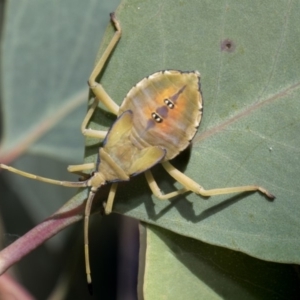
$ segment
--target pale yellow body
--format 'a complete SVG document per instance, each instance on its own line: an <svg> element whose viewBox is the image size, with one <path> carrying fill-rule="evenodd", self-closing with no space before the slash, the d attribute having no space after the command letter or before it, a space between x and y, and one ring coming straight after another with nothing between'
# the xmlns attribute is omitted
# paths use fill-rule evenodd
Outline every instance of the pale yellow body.
<svg viewBox="0 0 300 300"><path fill-rule="evenodd" d="M130 90L120 107L112 100L101 85L95 81L106 61L121 36L121 26L112 13L111 18L116 30L115 34L103 55L95 67L89 79L89 86L95 95L95 99L82 123L81 130L84 135L101 140L105 138L103 147L99 149L98 163L90 163L68 167L68 171L73 172L80 172L93 169L93 174L87 181L75 182L60 181L42 177L32 174L1 164L0 167L26 177L54 184L70 187L90 187L90 192L86 203L84 229L86 268L88 283L91 283L90 268L88 253L88 223L92 202L95 194L101 186L109 182L113 182L105 207L105 213L111 213L118 181L127 181L132 176L144 172L150 188L154 195L161 200L168 199L189 191L205 196L209 196L250 191L259 191L271 199L276 198L265 189L259 186L253 185L206 190L196 182L173 167L169 160L176 156L189 145L197 130L201 119L202 109L202 99L200 89L200 75L197 71L189 72L182 72L174 70L168 70L155 73L145 78ZM108 132L95 130L88 128L88 124L98 104L99 100L113 113L119 117ZM166 194L161 192L149 169L154 165L160 162L170 175L183 185L182 189Z"/></svg>

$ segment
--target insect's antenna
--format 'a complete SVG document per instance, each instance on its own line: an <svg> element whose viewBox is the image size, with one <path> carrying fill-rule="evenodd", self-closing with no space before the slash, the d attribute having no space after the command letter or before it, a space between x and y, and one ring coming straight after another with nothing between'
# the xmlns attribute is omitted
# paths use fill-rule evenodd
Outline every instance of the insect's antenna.
<svg viewBox="0 0 300 300"><path fill-rule="evenodd" d="M92 187L89 194L86 204L85 208L84 225L84 243L85 263L86 271L88 288L91 295L93 294L92 282L91 275L90 263L89 256L89 239L88 234L89 220L91 209L92 203L95 195L97 191L97 188Z"/></svg>
<svg viewBox="0 0 300 300"><path fill-rule="evenodd" d="M88 181L75 182L67 181L61 181L48 178L39 176L31 173L25 172L4 164L0 164L0 168L5 169L9 171L25 177L39 181L40 181L56 185L59 185L67 187L75 187L79 188L80 187L84 187L88 186Z"/></svg>

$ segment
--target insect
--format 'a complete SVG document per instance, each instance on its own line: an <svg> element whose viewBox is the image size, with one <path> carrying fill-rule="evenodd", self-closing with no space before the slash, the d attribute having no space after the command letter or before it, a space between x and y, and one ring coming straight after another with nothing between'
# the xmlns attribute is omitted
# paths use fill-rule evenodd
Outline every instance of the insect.
<svg viewBox="0 0 300 300"><path fill-rule="evenodd" d="M253 185L206 190L196 182L172 166L169 161L176 156L183 150L188 147L196 132L201 120L202 112L202 97L200 89L200 74L196 71L185 72L174 70L166 70L155 73L143 79L130 90L122 103L120 107L111 99L102 86L96 79L121 36L121 26L112 12L111 20L115 28L115 33L103 55L96 65L90 76L88 83L95 96L94 100L82 123L81 130L83 135L104 141L99 150L96 162L69 166L67 171L74 172L93 171L87 180L76 182L60 181L35 175L1 164L0 167L7 170L32 179L68 187L89 187L89 194L86 202L84 226L84 240L87 280L91 284L91 273L88 252L88 224L92 202L97 191L105 184L112 183L105 207L106 214L111 213L118 182L130 180L131 177L141 173L145 173L146 179L151 190L156 197L163 200L168 199L183 193L190 191L206 197L216 195L254 191L258 191L271 199L276 198L263 187ZM88 128L89 122L98 105L100 100L110 111L118 117L108 132L95 130ZM182 184L184 188L165 194L161 192L150 170L155 164L162 163L166 171L177 181Z"/></svg>

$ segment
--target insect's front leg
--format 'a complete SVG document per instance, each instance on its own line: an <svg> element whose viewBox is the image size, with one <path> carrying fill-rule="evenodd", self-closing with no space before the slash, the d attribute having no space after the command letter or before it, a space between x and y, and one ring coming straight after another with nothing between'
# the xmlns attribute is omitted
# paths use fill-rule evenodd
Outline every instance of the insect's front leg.
<svg viewBox="0 0 300 300"><path fill-rule="evenodd" d="M84 171L95 170L95 163L84 163L86 164L74 165L69 165L67 169L69 172L85 176L87 174L83 173Z"/></svg>
<svg viewBox="0 0 300 300"><path fill-rule="evenodd" d="M105 214L107 215L111 213L112 211L113 204L116 193L117 188L118 184L119 183L113 183L111 186L109 193L108 198L105 204Z"/></svg>

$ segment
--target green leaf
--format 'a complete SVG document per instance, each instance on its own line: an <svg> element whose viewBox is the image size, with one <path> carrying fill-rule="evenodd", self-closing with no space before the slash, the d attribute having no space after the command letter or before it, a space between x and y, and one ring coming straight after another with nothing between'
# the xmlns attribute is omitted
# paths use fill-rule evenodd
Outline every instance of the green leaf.
<svg viewBox="0 0 300 300"><path fill-rule="evenodd" d="M125 190L119 191L115 204L116 211L208 243L241 251L262 259L280 262L300 262L299 241L300 216L299 203L299 131L300 127L299 76L298 68L300 41L297 37L298 27L299 3L280 1L265 2L257 1L233 1L208 3L204 1L163 1L140 2L127 0L122 2L117 14L123 28L123 35L108 63L101 79L102 84L113 99L119 104L130 88L145 76L162 69L199 70L202 75L202 89L204 97L204 115L199 131L193 142L190 158L179 156L180 169L207 189L255 184L265 187L278 198L273 202L267 201L260 193L251 193L213 197L208 200L191 193L170 201L163 202L152 197L142 177L127 184ZM164 192L174 189L173 182L158 166L153 173ZM93 120L102 127L110 121L100 112ZM101 48L102 53L113 33L111 25Z"/></svg>
<svg viewBox="0 0 300 300"><path fill-rule="evenodd" d="M66 171L67 164L82 164L84 151L84 138L80 131L80 126L87 109L88 88L87 80L93 67L97 50L100 44L101 38L109 21L109 12L113 11L119 1L81 1L67 0L59 2L51 1L31 1L23 2L11 0L6 2L5 11L5 21L3 25L1 61L1 99L3 135L0 150L0 162L8 164L26 151L27 156L18 159L14 166L25 171L56 179L76 181L78 176L71 175ZM5 176L32 219L37 223L51 214L75 194L76 190L37 182L6 172L0 172ZM15 203L15 208L8 211L0 211L15 223L16 211L20 210ZM2 192L2 198L9 202ZM23 221L20 216L18 222Z"/></svg>
<svg viewBox="0 0 300 300"><path fill-rule="evenodd" d="M87 80L93 68L96 52L105 28L109 20L109 12L117 5L118 1L101 3L96 1L79 1L65 0L58 4L54 1L36 1L22 2L10 0L6 8L6 23L4 24L2 54L2 86L4 131L0 154L8 155L15 151L21 149L30 147L30 152L46 155L70 162L75 162L82 159L84 139L80 131L80 126L86 111L88 89Z"/></svg>
<svg viewBox="0 0 300 300"><path fill-rule="evenodd" d="M198 134L194 140L190 158L180 156L177 163L180 170L207 188L225 187L248 184L261 184L277 196L276 200L271 203L257 193L212 197L205 201L197 195L188 194L171 201L160 202L152 196L143 177L139 177L121 186L115 204L115 211L155 224L183 235L214 244L241 251L266 260L299 263L299 186L298 182L299 172L299 76L298 68L299 54L298 23L299 3L280 1L265 2L257 1L234 1L207 3L203 1L154 1L144 2L127 0L122 2L117 15L122 23L123 35L104 71L101 79L104 87L116 102L120 103L130 88L145 76L162 69L200 70L202 77L202 89L204 97L204 115ZM28 136L34 126L27 122L37 116L39 121L55 116L56 110L51 103L60 104L63 99L71 99L81 87L61 88L61 82L77 82L81 67L70 68L65 66L51 74L52 63L45 67L36 63L39 52L32 58L17 60L21 53L25 53L26 36L19 34L19 38L10 41L21 45L21 52L6 61L20 71L25 62L34 68L21 78L11 74L4 63L5 73L11 80L3 78L7 102L4 106L6 128L4 150L17 149L23 140L22 133ZM35 49L40 49L35 34L47 20L34 18L22 23L25 8L19 5L19 10L11 12L19 28L26 28L26 22L39 21L31 35ZM76 130L62 136L58 142L42 148L53 149L52 154L65 158L69 151L56 151L69 144L66 139L76 132L80 135L78 118L76 121ZM174 189L174 181L158 167L153 172L164 192ZM99 110L94 119L96 126L107 128L115 118ZM60 46L47 37L44 42L53 51L64 53ZM40 77L42 84L38 84L32 79L36 69L48 70ZM111 25L99 52L104 50L113 33ZM17 111L11 103L15 98L23 101L17 105L23 113L13 116ZM87 14L89 22L98 22L98 17L90 15L96 10L92 9ZM50 101L44 99L48 84L53 94ZM47 54L45 61L55 61L56 66L62 66L61 62L54 60ZM58 29L49 32L54 37L62 34ZM58 90L63 96L67 90L72 91L72 95L59 97ZM30 116L29 107L33 102L35 111ZM74 9L75 5L69 5L62 13ZM46 113L40 115L38 103ZM77 34L75 40L81 41L82 35ZM73 64L79 63L80 59L73 58ZM12 46L5 50L14 54ZM9 30L6 38L13 37ZM92 57L90 49L84 51ZM38 96L37 102L32 100L33 96ZM36 128L43 123L35 122ZM92 41L99 43L94 35ZM53 93L56 83L59 88ZM58 74L65 76L57 80ZM26 92L28 85L32 90ZM68 36L61 35L68 41Z"/></svg>
<svg viewBox="0 0 300 300"><path fill-rule="evenodd" d="M163 229L145 224L141 229L141 237L147 245L144 263L144 271L141 269L144 281L140 282L143 293L145 299L260 299L298 299L300 294L297 271L293 266L262 261L234 251L210 245L172 233Z"/></svg>

